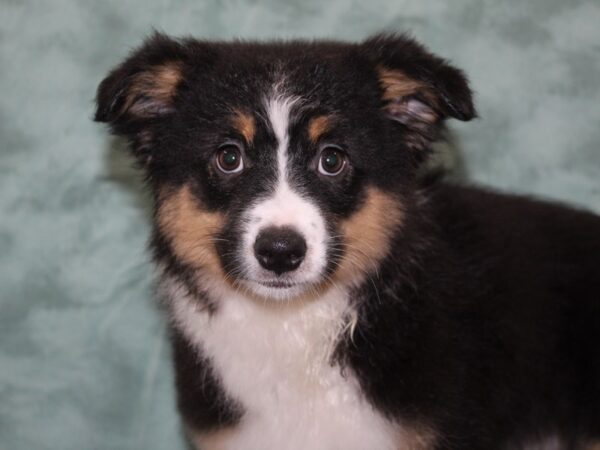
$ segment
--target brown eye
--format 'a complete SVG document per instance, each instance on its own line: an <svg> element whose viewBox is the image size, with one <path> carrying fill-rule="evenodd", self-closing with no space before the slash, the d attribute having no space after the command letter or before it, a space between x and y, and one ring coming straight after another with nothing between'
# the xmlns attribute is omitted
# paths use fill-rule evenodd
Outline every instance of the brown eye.
<svg viewBox="0 0 600 450"><path fill-rule="evenodd" d="M339 174L346 168L346 155L339 147L330 145L325 147L322 151L319 160L318 172L327 176L334 176Z"/></svg>
<svg viewBox="0 0 600 450"><path fill-rule="evenodd" d="M230 174L238 173L242 171L244 167L243 157L240 148L234 144L224 144L219 149L216 155L216 162L217 166L223 173Z"/></svg>

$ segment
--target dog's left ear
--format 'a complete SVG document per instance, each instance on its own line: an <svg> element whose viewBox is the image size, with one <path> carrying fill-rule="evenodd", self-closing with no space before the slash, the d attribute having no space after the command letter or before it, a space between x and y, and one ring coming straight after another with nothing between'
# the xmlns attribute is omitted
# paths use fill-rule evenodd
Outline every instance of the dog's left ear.
<svg viewBox="0 0 600 450"><path fill-rule="evenodd" d="M458 69L452 66L442 59L432 54L411 38L402 35L382 34L368 39L359 46L361 54L372 63L381 88L383 108L388 117L404 125L409 132L413 131L418 135L418 139L411 139L409 143L412 147L428 146L436 138L435 134L441 121L448 118L454 118L464 121L472 120L476 115L472 99L472 93L465 75Z"/></svg>

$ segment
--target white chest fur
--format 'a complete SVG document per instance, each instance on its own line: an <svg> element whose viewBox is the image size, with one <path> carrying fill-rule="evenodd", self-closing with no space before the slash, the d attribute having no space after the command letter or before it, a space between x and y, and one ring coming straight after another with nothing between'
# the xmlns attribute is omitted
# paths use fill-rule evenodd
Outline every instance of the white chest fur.
<svg viewBox="0 0 600 450"><path fill-rule="evenodd" d="M381 416L362 396L357 383L350 373L342 375L339 366L330 363L337 336L343 331L349 309L346 292L331 290L317 301L298 305L275 307L257 302L232 291L219 299L218 311L212 315L197 308L193 300L171 285L170 293L172 309L176 323L187 337L211 360L214 370L228 395L240 403L245 411L240 424L217 440L206 440L203 449L258 450L280 449L293 450L366 450L390 450L398 448L399 428ZM197 439L202 444L202 435Z"/></svg>

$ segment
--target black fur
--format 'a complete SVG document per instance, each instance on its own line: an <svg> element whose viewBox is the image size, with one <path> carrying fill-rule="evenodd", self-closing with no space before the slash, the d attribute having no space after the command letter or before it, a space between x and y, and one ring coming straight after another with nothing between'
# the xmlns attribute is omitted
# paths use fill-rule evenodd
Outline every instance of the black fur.
<svg viewBox="0 0 600 450"><path fill-rule="evenodd" d="M178 41L156 34L102 82L98 90L96 120L109 123L115 133L128 137L137 160L144 166L157 202L159 189L190 185L197 201L209 210L229 213L217 249L226 272L234 271L241 212L250 202L268 192L276 172L271 157L277 142L269 129L258 126L254 140L246 150L254 164L240 178L222 178L211 163L215 150L223 141L243 139L225 120L235 107L263 115L262 96L283 72L292 93L308 100L296 111L290 141L294 185L316 200L331 225L350 216L361 207L366 187L372 185L401 200L406 217L395 232L391 250L375 273L352 295L359 317L353 339L340 342L335 356L341 365L356 374L367 397L385 415L429 424L436 431L436 449L498 449L537 437L558 434L574 449L584 440L600 440L600 266L600 217L557 205L438 182L425 186L416 174L446 118L469 120L476 115L466 77L459 71L405 36L379 35L357 45L335 42L215 43L187 39ZM241 407L232 403L211 374L209 364L175 331L174 342L181 412L194 427L209 429L235 423L243 413ZM425 89L414 96L436 118L417 127L389 117L377 72L379 66L401 71ZM343 145L353 165L337 181L325 180L304 168L314 166L315 147L304 131L310 117L323 114L335 116L335 124L323 138ZM168 62L176 62L182 73L171 102L139 94L132 101L142 103L142 115L127 107L127 96L136 75ZM170 243L157 226L153 242L154 258L191 290L204 306L214 307L194 284L194 269L177 260ZM330 250L329 274L342 254Z"/></svg>
<svg viewBox="0 0 600 450"><path fill-rule="evenodd" d="M395 243L397 251L384 263L374 284L366 284L359 293L360 321L353 342L347 342L341 354L359 375L365 390L378 407L392 416L432 420L445 439L440 448L488 449L504 448L508 440L519 441L532 436L563 435L568 442L580 442L582 437L599 439L600 433L600 360L597 349L600 338L600 218L594 215L527 199L442 184L429 193L429 205L410 221L406 234ZM412 257L416 263L408 266L402 260ZM412 246L426 235L427 243Z"/></svg>
<svg viewBox="0 0 600 450"><path fill-rule="evenodd" d="M229 398L212 372L210 364L181 334L174 329L172 333L172 340L179 408L186 421L186 425L195 429L208 430L234 425L238 422L243 413L242 407Z"/></svg>

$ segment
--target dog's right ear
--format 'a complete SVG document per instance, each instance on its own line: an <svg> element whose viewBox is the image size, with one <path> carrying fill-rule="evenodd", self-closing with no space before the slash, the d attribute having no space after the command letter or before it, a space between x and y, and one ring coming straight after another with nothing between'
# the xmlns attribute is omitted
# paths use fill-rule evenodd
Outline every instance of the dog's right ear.
<svg viewBox="0 0 600 450"><path fill-rule="evenodd" d="M95 121L107 123L114 134L128 137L133 153L143 162L148 162L155 135L153 125L159 123L166 117L176 112L177 93L185 86L185 73L194 64L206 64L213 56L208 44L190 40L176 40L159 33L155 33L129 55L127 59L109 73L97 89Z"/></svg>
<svg viewBox="0 0 600 450"><path fill-rule="evenodd" d="M181 43L157 33L144 42L142 46L134 51L125 61L113 70L109 74L100 84L97 92L96 101L97 106L95 116L95 121L108 123L117 134L127 134L127 124L133 125L160 117L173 112L173 101L178 87L182 80L184 67L187 58L185 46Z"/></svg>

